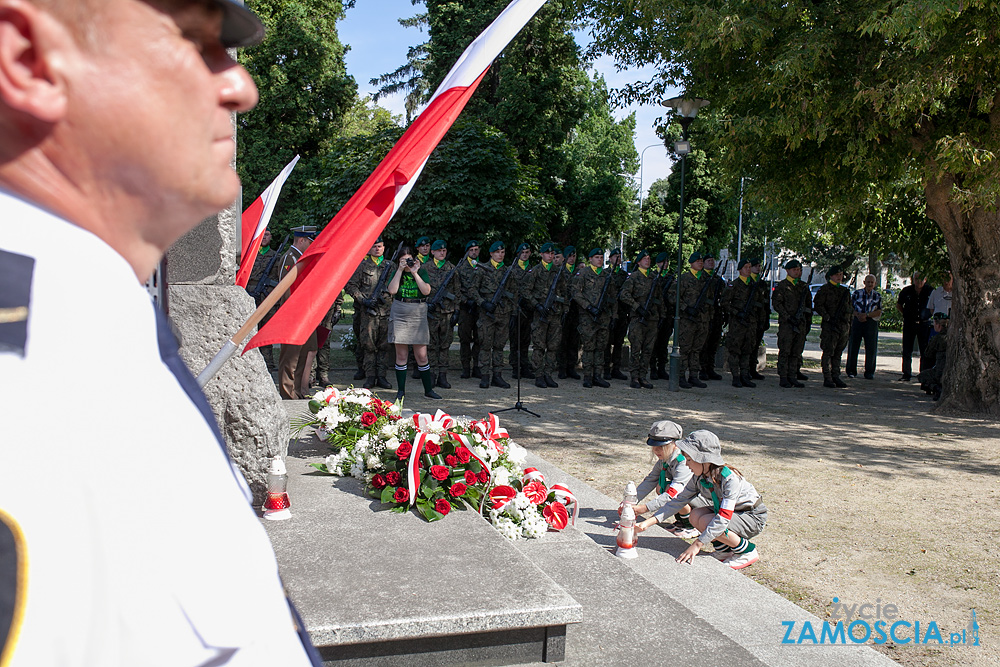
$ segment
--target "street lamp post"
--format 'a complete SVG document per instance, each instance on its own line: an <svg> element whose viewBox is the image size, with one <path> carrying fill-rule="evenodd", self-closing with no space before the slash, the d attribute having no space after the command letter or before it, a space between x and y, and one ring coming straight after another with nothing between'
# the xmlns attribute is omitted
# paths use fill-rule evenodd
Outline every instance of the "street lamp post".
<svg viewBox="0 0 1000 667"><path fill-rule="evenodd" d="M700 109L708 105L710 101L698 98L687 98L677 97L661 102L662 105L672 108L676 117L682 128L682 140L675 142L674 147L675 153L681 156L680 204L678 236L678 254L675 307L673 346L670 358L670 367L668 389L672 391L679 391L680 367L679 333L680 327L680 280L683 261L683 247L684 189L686 162L686 157L691 151L691 146L688 140L688 128Z"/></svg>

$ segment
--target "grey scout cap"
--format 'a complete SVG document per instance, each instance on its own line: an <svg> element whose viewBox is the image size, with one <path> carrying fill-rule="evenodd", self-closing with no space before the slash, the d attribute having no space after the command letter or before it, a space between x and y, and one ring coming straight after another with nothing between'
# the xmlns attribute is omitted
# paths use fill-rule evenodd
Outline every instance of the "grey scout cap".
<svg viewBox="0 0 1000 667"><path fill-rule="evenodd" d="M665 420L654 422L650 428L646 444L652 447L661 446L669 442L682 438L683 434L683 428L673 421Z"/></svg>
<svg viewBox="0 0 1000 667"><path fill-rule="evenodd" d="M718 437L712 432L705 430L697 430L675 443L689 460L699 463L709 463L721 466L726 465L721 455L721 447Z"/></svg>
<svg viewBox="0 0 1000 667"><path fill-rule="evenodd" d="M265 36L265 29L259 18L244 6L243 0L214 0L218 7L222 10L223 16L221 34L221 41L226 48L236 48L250 46L261 43Z"/></svg>

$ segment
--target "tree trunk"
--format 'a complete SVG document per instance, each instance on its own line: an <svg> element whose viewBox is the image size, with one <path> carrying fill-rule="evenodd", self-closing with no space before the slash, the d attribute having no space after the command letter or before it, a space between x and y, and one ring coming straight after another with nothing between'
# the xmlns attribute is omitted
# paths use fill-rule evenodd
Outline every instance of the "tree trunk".
<svg viewBox="0 0 1000 667"><path fill-rule="evenodd" d="M882 285L882 275L881 266L876 249L871 249L869 250L868 267L869 274L874 276L876 279L876 288L881 289Z"/></svg>
<svg viewBox="0 0 1000 667"><path fill-rule="evenodd" d="M928 216L940 226L948 247L950 266L954 281L946 366L940 410L977 413L994 417L1000 416L1000 211L978 206L966 212L950 200L955 178L948 174L939 181L930 181L925 186Z"/></svg>

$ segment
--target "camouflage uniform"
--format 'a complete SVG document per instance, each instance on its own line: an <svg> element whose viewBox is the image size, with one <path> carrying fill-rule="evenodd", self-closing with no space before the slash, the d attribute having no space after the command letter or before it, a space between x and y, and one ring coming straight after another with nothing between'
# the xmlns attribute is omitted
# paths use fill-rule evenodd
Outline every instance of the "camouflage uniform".
<svg viewBox="0 0 1000 667"><path fill-rule="evenodd" d="M722 301L726 288L726 284L724 278L715 272L706 270L710 284L706 298L708 306L708 323L705 342L700 355L700 369L703 375L702 379L718 379L722 378L715 372L715 360L720 343L725 319L725 310L722 306Z"/></svg>
<svg viewBox="0 0 1000 667"><path fill-rule="evenodd" d="M757 327L755 334L755 360L757 351L763 343L763 335L770 327L771 304L770 299L770 283L759 276L753 276L758 283L756 295L757 299L757 309L756 313ZM758 370L755 362L750 375L756 379L763 379Z"/></svg>
<svg viewBox="0 0 1000 667"><path fill-rule="evenodd" d="M478 330L479 300L475 286L480 265L477 260L463 257L459 265L458 273L461 285L461 292L455 292L460 296L459 302L458 334L460 342L460 357L463 379L471 376L478 377L480 373L479 363L480 349L480 339ZM470 373L470 363L472 368Z"/></svg>
<svg viewBox="0 0 1000 667"><path fill-rule="evenodd" d="M605 300L595 318L590 309L596 309L605 285L610 279L610 272L606 269L600 269L600 273L588 262L581 269L571 286L574 301L580 308L580 330L582 345L582 364L584 381L586 385L593 379L599 380L598 384L602 386L606 384L601 377L604 361L604 353L608 338L608 331L613 309L609 301L615 296L605 294ZM611 292L609 283L607 292Z"/></svg>
<svg viewBox="0 0 1000 667"><path fill-rule="evenodd" d="M269 247L265 253L261 254L255 259L247 285L247 292L258 292L254 298L255 306L259 307L277 284L279 275L281 271L281 261L275 261L271 266L270 274L265 278L263 274L271 260L276 254L276 250ZM273 357L273 349L271 344L257 348L263 357L269 371L277 370ZM258 324L258 330L264 326L273 315L276 309L274 305ZM256 289L260 282L260 291Z"/></svg>
<svg viewBox="0 0 1000 667"><path fill-rule="evenodd" d="M649 363L651 378L654 372L657 379L668 379L669 375L666 366L669 361L671 352L670 341L674 326L676 295L676 276L671 274L665 275L661 274L658 282L657 291L660 296L663 305L660 319L655 336Z"/></svg>
<svg viewBox="0 0 1000 667"><path fill-rule="evenodd" d="M651 270L644 272L638 268L629 275L624 284L621 299L630 309L632 313L628 335L630 343L630 364L629 369L632 382L642 384L645 380L650 357L655 340L658 322L662 313L662 304L655 294L649 298L650 291L656 279L656 273ZM641 310L649 299L648 309L643 322Z"/></svg>
<svg viewBox="0 0 1000 667"><path fill-rule="evenodd" d="M480 309L478 325L480 346L479 366L485 382L486 374L499 375L503 369L503 350L509 334L509 320L514 308L514 294L509 290L510 278L496 303L494 313L487 313L483 306L484 302L492 300L509 266L502 264L498 267L494 267L491 260L481 264L475 274L476 278L475 289L479 299Z"/></svg>
<svg viewBox="0 0 1000 667"><path fill-rule="evenodd" d="M569 299L569 282L567 274L554 264L547 269L542 262L531 269L529 287L526 293L529 305L536 313L532 325L531 341L533 352L532 361L536 376L536 384L545 376L552 377L556 372L558 347L562 337L562 317L566 310ZM553 300L544 318L539 311L539 307L544 308L548 294L557 275L559 279L555 286Z"/></svg>
<svg viewBox="0 0 1000 667"><path fill-rule="evenodd" d="M804 281L787 277L776 285L772 298L772 304L779 317L779 323L777 336L778 354L777 368L779 377L794 385L802 364L802 353L811 324L812 303L809 285ZM800 304L802 309L799 318L795 318L799 312Z"/></svg>
<svg viewBox="0 0 1000 667"><path fill-rule="evenodd" d="M612 304L612 320L609 327L608 343L605 348L604 363L604 379L611 379L614 373L621 373L624 340L628 330L631 309L619 298L623 286L628 277L628 273L620 266L614 268L611 277L612 283L609 287L609 294L607 298Z"/></svg>
<svg viewBox="0 0 1000 667"><path fill-rule="evenodd" d="M454 336L454 328L452 324L452 317L458 305L459 295L463 294L460 271L456 271L444 291L441 299L432 309L428 302L428 323L430 331L430 343L428 349L428 362L440 380L447 372L449 364L449 352ZM429 277L431 291L428 301L434 298L442 284L454 267L452 263L446 259L439 267L434 259L424 264Z"/></svg>
<svg viewBox="0 0 1000 667"><path fill-rule="evenodd" d="M303 383L303 376L312 370L306 367L308 354L317 350L317 339L315 329L303 345L281 344L278 366L279 376L279 392L283 399L292 399L303 398L299 390ZM293 245L281 258L281 266L279 277L279 282L294 265L303 253ZM290 297L290 289L281 298L278 303L279 307Z"/></svg>
<svg viewBox="0 0 1000 667"><path fill-rule="evenodd" d="M523 377L531 379L533 375L529 355L529 346L531 338L531 326L535 311L528 305L524 295L530 287L529 282L530 269L528 263L517 260L511 277L508 282L513 284L510 291L514 293L518 308L511 319L509 332L510 350L510 356L509 360L514 372L514 378L518 377L523 366L524 373Z"/></svg>
<svg viewBox="0 0 1000 667"><path fill-rule="evenodd" d="M559 377L570 377L574 379L579 379L576 368L580 355L580 334L579 330L580 318L579 307L574 301L570 301L562 326L562 338L557 355L559 370ZM579 272L580 262L571 268L563 264L563 270L568 273L562 280L571 279L567 281L572 285L572 281Z"/></svg>
<svg viewBox="0 0 1000 667"><path fill-rule="evenodd" d="M734 384L743 377L749 379L751 370L754 366L756 358L756 335L758 326L755 314L759 284L751 278L744 279L740 276L735 279L723 295L723 306L727 312L728 328L726 340L729 368L734 380Z"/></svg>
<svg viewBox="0 0 1000 667"><path fill-rule="evenodd" d="M686 269L680 276L680 329L678 337L680 350L680 371L682 378L687 374L695 377L700 367L700 355L707 332L708 325L707 290L709 286L703 271L697 275ZM698 302L704 292L706 296L699 307Z"/></svg>
<svg viewBox="0 0 1000 667"><path fill-rule="evenodd" d="M851 303L851 291L843 285L836 285L829 281L818 290L813 303L813 310L822 317L820 342L822 351L821 361L825 382L836 382L840 380L841 368L841 358L848 341L853 310Z"/></svg>
<svg viewBox="0 0 1000 667"><path fill-rule="evenodd" d="M364 370L367 378L366 386L372 384L375 379L384 379L387 371L387 357L389 350L388 339L388 320L392 297L385 288L379 296L372 294L378 282L381 272L388 267L388 276L392 275L396 269L395 262L383 256L381 263L377 264L367 255L361 262L345 286L345 290L355 301L355 318L359 319L359 329L358 347L363 359ZM363 301L371 295L375 299L375 303L371 308L371 313Z"/></svg>

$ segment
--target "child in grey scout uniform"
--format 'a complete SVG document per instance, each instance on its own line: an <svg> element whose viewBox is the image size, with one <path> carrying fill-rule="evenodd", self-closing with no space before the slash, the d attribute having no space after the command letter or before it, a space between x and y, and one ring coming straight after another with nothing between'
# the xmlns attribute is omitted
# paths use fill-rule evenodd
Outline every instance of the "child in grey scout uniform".
<svg viewBox="0 0 1000 667"><path fill-rule="evenodd" d="M691 562L701 548L711 542L715 550L712 555L733 569L743 569L760 559L754 543L748 541L762 531L767 519L767 509L755 488L738 470L725 465L718 436L706 430L698 430L676 442L693 474L683 490L656 511L653 516L636 525L639 533L659 522L660 518L674 513L690 502L691 507L690 522L702 534L676 559L678 563Z"/></svg>
<svg viewBox="0 0 1000 667"><path fill-rule="evenodd" d="M693 474L686 464L686 459L675 444L683 435L683 429L673 421L664 420L656 422L651 426L646 444L650 446L656 462L651 471L639 485L637 491L637 497L640 501L655 489L658 495L650 501L637 505L634 509L637 514L654 512L675 498L687 485ZM666 529L679 537L687 539L697 537L700 533L689 523L690 506L686 505L675 516L675 522Z"/></svg>

